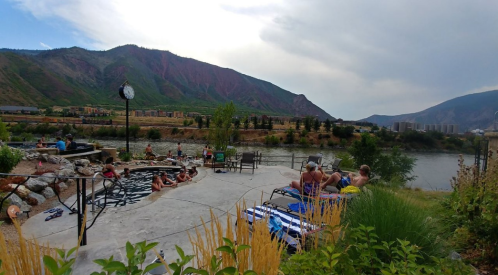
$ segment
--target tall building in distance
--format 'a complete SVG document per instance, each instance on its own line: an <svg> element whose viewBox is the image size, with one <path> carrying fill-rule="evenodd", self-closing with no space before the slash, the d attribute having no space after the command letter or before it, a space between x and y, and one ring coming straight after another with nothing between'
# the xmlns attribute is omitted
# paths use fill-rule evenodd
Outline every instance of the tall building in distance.
<svg viewBox="0 0 498 275"><path fill-rule="evenodd" d="M458 134L459 132L459 125L457 124L428 124L422 125L421 123L405 122L394 122L392 127L392 131L400 132L400 133L411 130L422 131L435 131L440 132L446 134Z"/></svg>

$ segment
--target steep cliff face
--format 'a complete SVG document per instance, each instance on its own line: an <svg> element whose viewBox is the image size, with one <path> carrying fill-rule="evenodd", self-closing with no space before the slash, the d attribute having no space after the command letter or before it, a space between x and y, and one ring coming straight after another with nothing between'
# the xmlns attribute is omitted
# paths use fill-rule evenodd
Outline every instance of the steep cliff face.
<svg viewBox="0 0 498 275"><path fill-rule="evenodd" d="M282 89L268 82L239 73L231 69L223 68L188 58L179 57L167 51L151 50L131 45L127 45L104 51L88 51L77 47L44 51L21 51L0 49L0 93L7 95L3 104L30 105L40 106L81 104L112 103L119 99L116 90L125 80L129 81L136 90L135 107L142 108L150 108L188 103L192 107L208 105L212 107L230 100L246 111L256 111L262 113L298 116L305 115L317 116L323 119L332 117L307 99L304 95L297 95Z"/></svg>

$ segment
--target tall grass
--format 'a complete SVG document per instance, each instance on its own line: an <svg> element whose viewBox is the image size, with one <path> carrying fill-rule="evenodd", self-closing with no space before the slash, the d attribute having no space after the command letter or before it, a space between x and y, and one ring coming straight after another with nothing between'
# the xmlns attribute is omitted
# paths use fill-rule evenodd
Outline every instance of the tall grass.
<svg viewBox="0 0 498 275"><path fill-rule="evenodd" d="M435 218L431 217L431 213L427 210L419 207L412 203L410 198L402 197L398 196L394 191L379 187L375 187L366 192L362 193L359 197L355 198L348 204L348 208L344 215L343 224L353 228L363 225L374 227L380 241L387 241L408 240L412 244L419 246L425 259L428 260L430 256L445 256L445 245L444 241L448 234L440 223Z"/></svg>
<svg viewBox="0 0 498 275"><path fill-rule="evenodd" d="M194 236L189 234L189 238L195 255L194 262L197 268L209 269L210 263L213 256L222 260L221 268L233 266L234 267L238 266L239 272L243 273L247 270L253 270L258 274L277 275L280 262L280 256L285 246L279 243L277 238L272 238L267 226L267 219L262 219L250 225L242 215L243 211L246 207L244 202L242 207L237 203L237 225L234 230L231 215L227 214L226 219L227 225L225 231L218 217L211 210L211 222L209 227L201 218L204 235L196 228ZM215 250L219 247L225 245L222 237L230 239L233 242L239 245L244 244L250 245L250 249L243 250L237 254L237 262L227 254Z"/></svg>

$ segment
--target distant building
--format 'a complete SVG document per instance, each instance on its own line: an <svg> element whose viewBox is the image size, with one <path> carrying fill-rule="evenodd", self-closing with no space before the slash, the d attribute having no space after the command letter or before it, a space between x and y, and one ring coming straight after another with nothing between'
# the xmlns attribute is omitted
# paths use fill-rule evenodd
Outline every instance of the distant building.
<svg viewBox="0 0 498 275"><path fill-rule="evenodd" d="M32 112L34 112L39 113L40 111L37 107L33 107L17 106L0 106L0 113L5 114L28 114Z"/></svg>
<svg viewBox="0 0 498 275"><path fill-rule="evenodd" d="M422 126L422 124L420 123L404 122L394 122L392 128L393 131L402 132L409 131L407 130L426 131L435 131L440 132L446 134L458 134L459 132L459 125L455 124L426 124Z"/></svg>

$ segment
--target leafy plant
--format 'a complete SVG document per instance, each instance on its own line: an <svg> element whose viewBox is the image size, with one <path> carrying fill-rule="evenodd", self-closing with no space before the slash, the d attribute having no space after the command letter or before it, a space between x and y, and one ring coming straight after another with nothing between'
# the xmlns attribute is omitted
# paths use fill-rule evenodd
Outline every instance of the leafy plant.
<svg viewBox="0 0 498 275"><path fill-rule="evenodd" d="M6 124L2 122L1 117L0 120L0 140L7 142L9 139L10 133L7 131Z"/></svg>
<svg viewBox="0 0 498 275"><path fill-rule="evenodd" d="M98 259L94 261L94 262L102 267L103 272L94 272L90 275L109 275L113 274L120 275L134 275L145 274L151 270L162 265L162 263L152 263L144 267L144 263L146 258L146 253L153 248L159 243L155 242L147 244L145 240L134 245L129 242L126 243L126 251L127 265L119 261L115 261L112 256L108 259Z"/></svg>
<svg viewBox="0 0 498 275"><path fill-rule="evenodd" d="M120 152L118 156L121 160L127 162L131 160L133 156L134 155L130 152Z"/></svg>
<svg viewBox="0 0 498 275"><path fill-rule="evenodd" d="M0 173L10 173L18 163L22 160L23 156L23 154L20 150L11 148L9 146L5 145L1 147L0 152Z"/></svg>
<svg viewBox="0 0 498 275"><path fill-rule="evenodd" d="M162 136L160 131L159 130L155 128L151 128L147 133L147 138L149 139L153 139L158 140L156 139L161 139Z"/></svg>
<svg viewBox="0 0 498 275"><path fill-rule="evenodd" d="M228 145L230 140L230 137L233 131L232 120L236 109L234 104L231 102L224 105L225 106L221 105L217 107L212 118L213 127L209 131L209 141L213 144L215 149L218 150L224 151Z"/></svg>
<svg viewBox="0 0 498 275"><path fill-rule="evenodd" d="M48 255L43 256L43 262L46 268L54 275L68 275L72 273L72 267L75 261L75 258L68 259L77 249L77 246L65 252L64 250L56 248L56 251L60 259L57 260Z"/></svg>

